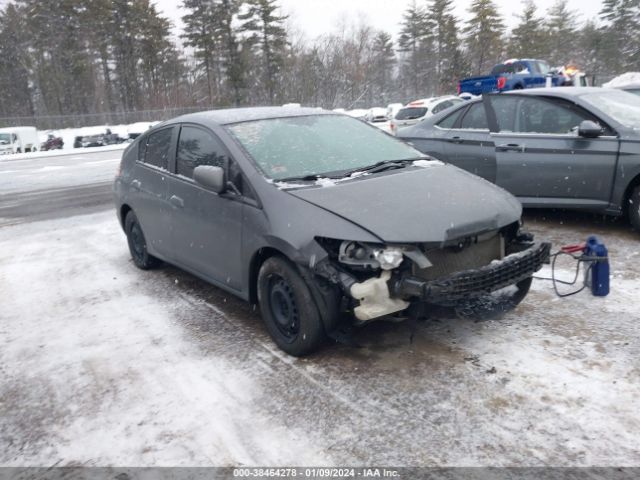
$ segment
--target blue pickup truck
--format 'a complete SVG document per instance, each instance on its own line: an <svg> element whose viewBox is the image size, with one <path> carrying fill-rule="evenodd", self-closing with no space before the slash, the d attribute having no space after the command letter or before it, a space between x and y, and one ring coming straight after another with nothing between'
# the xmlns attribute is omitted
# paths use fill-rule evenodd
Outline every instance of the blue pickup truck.
<svg viewBox="0 0 640 480"><path fill-rule="evenodd" d="M547 76L551 75L552 86L566 85L568 78L565 74L552 71L547 62L541 60L527 59L511 59L493 67L490 75L473 77L461 80L458 86L458 93L468 93L474 95L480 95L488 93L522 89L545 87Z"/></svg>

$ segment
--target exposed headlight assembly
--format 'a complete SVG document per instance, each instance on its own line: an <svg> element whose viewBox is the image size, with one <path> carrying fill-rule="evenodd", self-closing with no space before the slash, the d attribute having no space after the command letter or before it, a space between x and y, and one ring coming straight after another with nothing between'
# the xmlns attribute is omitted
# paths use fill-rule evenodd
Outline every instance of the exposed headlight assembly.
<svg viewBox="0 0 640 480"><path fill-rule="evenodd" d="M403 251L398 248L391 247L387 247L387 248L375 250L374 257L378 262L383 270L391 270L398 267L402 263L404 254L403 255Z"/></svg>
<svg viewBox="0 0 640 480"><path fill-rule="evenodd" d="M341 243L339 251L339 261L347 265L363 267L373 269L391 270L398 267L402 263L404 254L402 249L395 247L386 247L374 246L358 242L345 241Z"/></svg>

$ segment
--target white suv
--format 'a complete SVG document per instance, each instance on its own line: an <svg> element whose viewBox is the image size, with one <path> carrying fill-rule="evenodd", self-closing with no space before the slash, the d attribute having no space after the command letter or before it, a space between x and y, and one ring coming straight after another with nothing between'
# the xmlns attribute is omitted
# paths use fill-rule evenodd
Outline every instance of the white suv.
<svg viewBox="0 0 640 480"><path fill-rule="evenodd" d="M417 124L425 118L429 117L464 101L464 100L456 96L451 95L449 96L444 96L422 99L411 102L401 109L397 113L390 123L391 134L397 135L398 130Z"/></svg>

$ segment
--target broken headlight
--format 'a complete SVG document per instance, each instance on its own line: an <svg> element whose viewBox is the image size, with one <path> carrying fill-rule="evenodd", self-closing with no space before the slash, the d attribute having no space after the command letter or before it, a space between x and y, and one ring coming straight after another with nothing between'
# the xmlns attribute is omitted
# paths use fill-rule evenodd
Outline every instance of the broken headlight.
<svg viewBox="0 0 640 480"><path fill-rule="evenodd" d="M403 250L395 247L384 247L376 245L370 245L365 243L345 241L340 244L338 260L347 265L369 268L375 270L380 268L384 270L391 270L400 266L403 260Z"/></svg>
<svg viewBox="0 0 640 480"><path fill-rule="evenodd" d="M375 250L374 256L380 265L383 270L391 270L398 267L402 263L403 259L403 251L397 248L391 247Z"/></svg>

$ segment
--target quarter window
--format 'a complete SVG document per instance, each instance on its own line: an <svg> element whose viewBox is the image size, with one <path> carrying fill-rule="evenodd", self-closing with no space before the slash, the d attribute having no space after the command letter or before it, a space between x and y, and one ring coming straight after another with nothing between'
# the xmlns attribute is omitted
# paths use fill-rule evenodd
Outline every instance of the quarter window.
<svg viewBox="0 0 640 480"><path fill-rule="evenodd" d="M446 100L439 104L434 107L432 111L433 114L436 114L452 106L453 106L453 102L449 100Z"/></svg>
<svg viewBox="0 0 640 480"><path fill-rule="evenodd" d="M467 110L463 107L447 116L438 124L439 127L445 129L449 129L453 128L456 123L462 112Z"/></svg>
<svg viewBox="0 0 640 480"><path fill-rule="evenodd" d="M189 178L193 178L193 172L196 167L203 165L224 167L226 155L220 141L211 134L201 129L187 126L181 129L178 147L177 158L177 174Z"/></svg>
<svg viewBox="0 0 640 480"><path fill-rule="evenodd" d="M462 129L487 130L489 129L484 107L481 101L472 105L469 108L463 118L460 127Z"/></svg>
<svg viewBox="0 0 640 480"><path fill-rule="evenodd" d="M168 170L168 166L173 128L166 128L149 134L145 141L142 142L140 152L140 158L144 163L163 169Z"/></svg>

